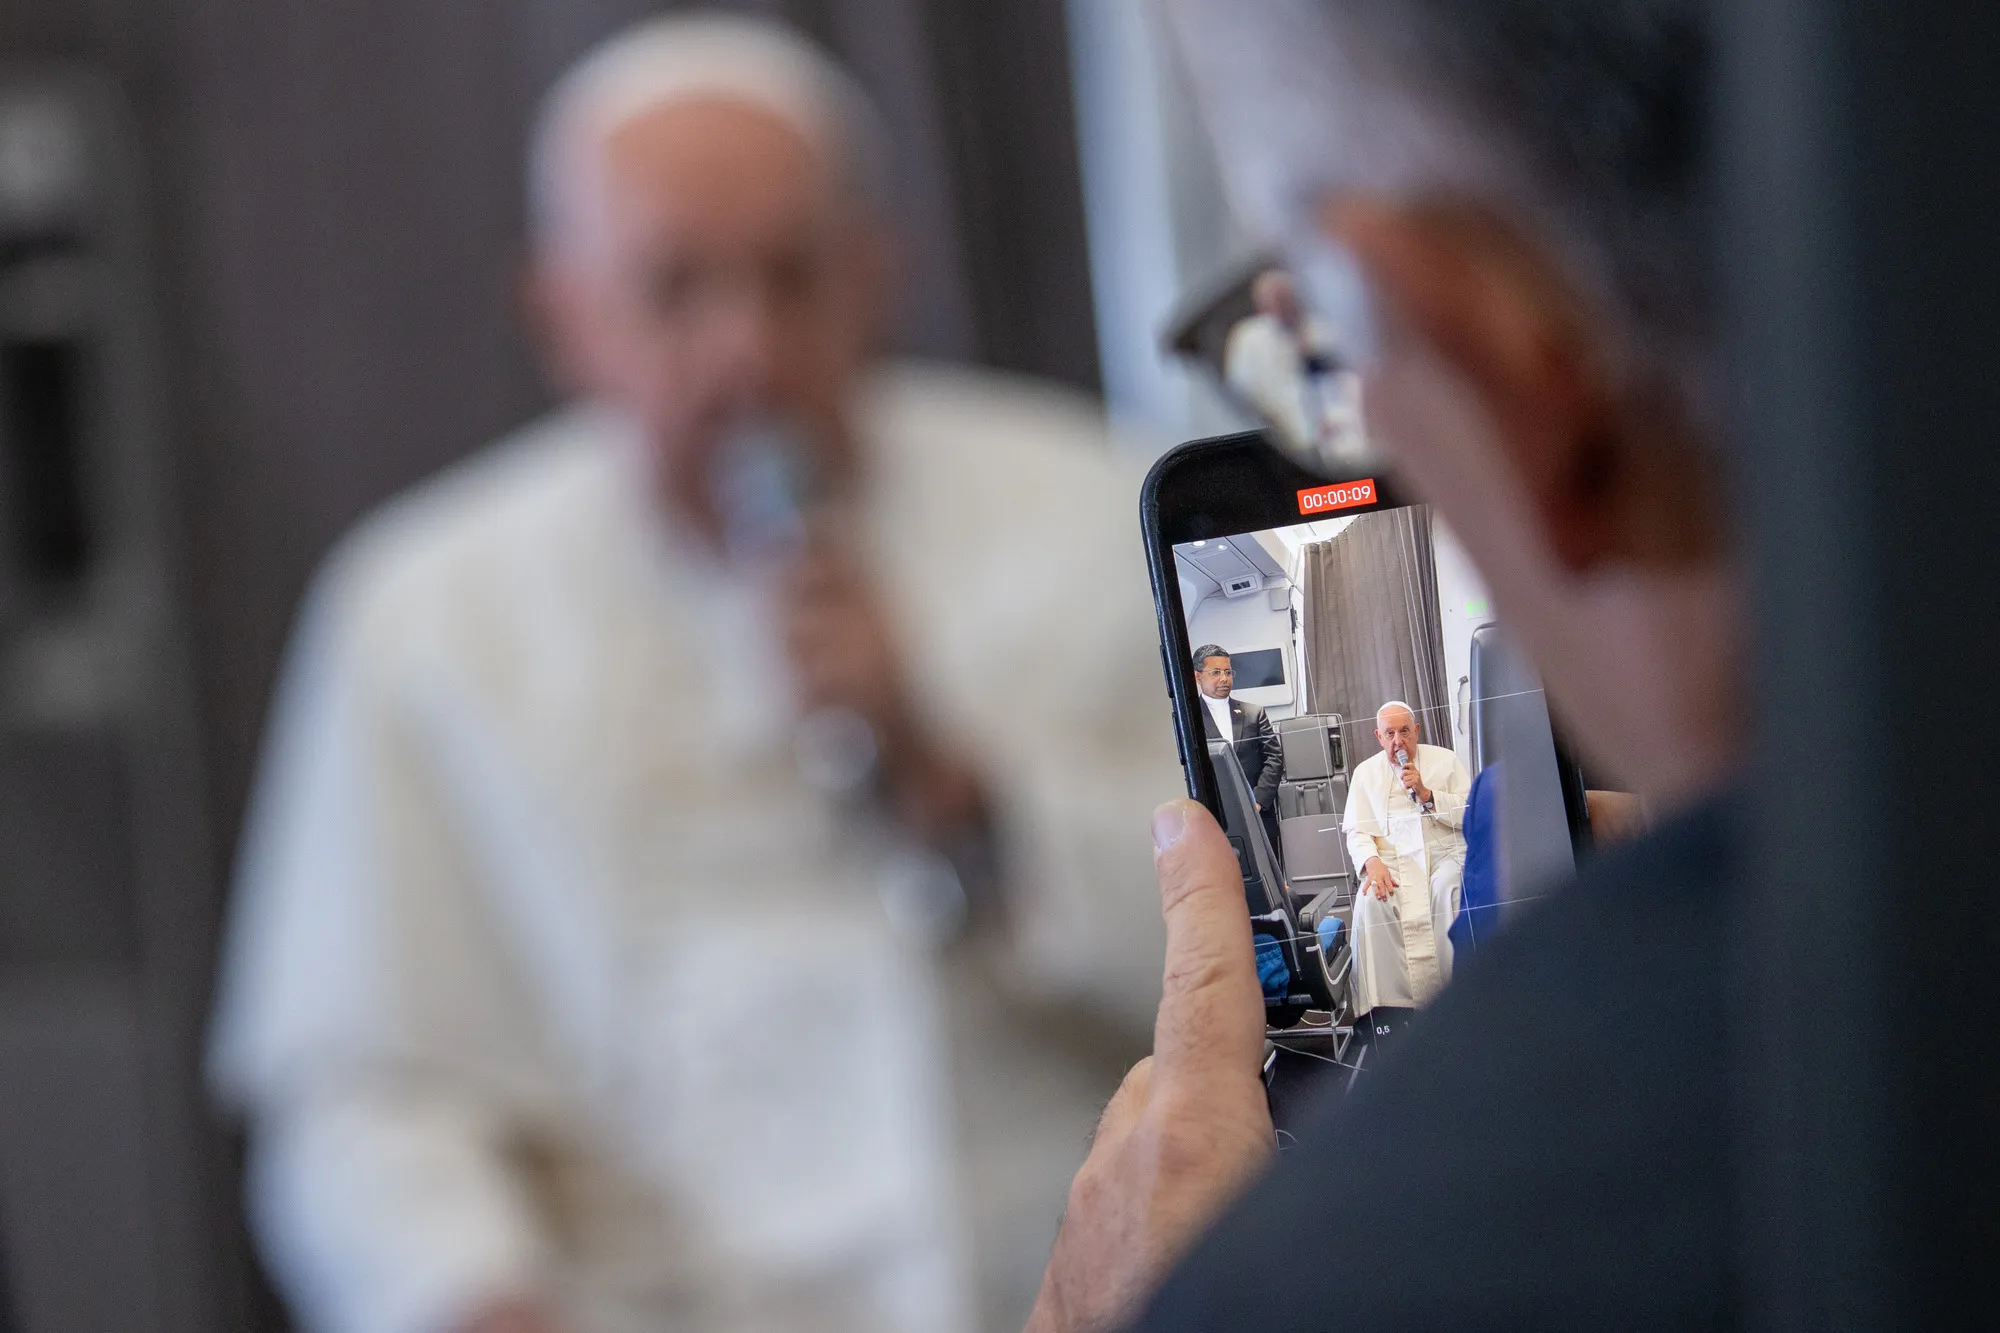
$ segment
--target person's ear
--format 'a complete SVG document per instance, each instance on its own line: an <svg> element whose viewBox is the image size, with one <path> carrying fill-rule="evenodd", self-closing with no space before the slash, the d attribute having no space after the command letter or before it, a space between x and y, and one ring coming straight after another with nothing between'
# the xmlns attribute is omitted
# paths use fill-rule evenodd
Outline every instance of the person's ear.
<svg viewBox="0 0 2000 1333"><path fill-rule="evenodd" d="M1632 479L1605 371L1582 308L1552 266L1495 217L1466 209L1412 205L1343 194L1326 203L1321 224L1359 263L1377 305L1386 361L1412 340L1442 359L1475 392L1495 427L1499 445L1524 484L1557 561L1577 573L1627 554L1622 490Z"/></svg>

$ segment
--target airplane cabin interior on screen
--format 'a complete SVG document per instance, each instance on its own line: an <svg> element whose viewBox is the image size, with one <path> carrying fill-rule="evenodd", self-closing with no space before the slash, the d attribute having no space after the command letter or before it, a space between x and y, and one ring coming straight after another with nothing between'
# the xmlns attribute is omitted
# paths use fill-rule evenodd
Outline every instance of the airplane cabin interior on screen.
<svg viewBox="0 0 2000 1333"><path fill-rule="evenodd" d="M1200 708L1228 831L1242 861L1273 1032L1358 1074L1372 1051L1449 982L1453 968L1519 904L1574 864L1556 749L1539 681L1505 645L1484 586L1467 555L1426 505L1320 518L1286 527L1175 546L1175 563Z"/></svg>

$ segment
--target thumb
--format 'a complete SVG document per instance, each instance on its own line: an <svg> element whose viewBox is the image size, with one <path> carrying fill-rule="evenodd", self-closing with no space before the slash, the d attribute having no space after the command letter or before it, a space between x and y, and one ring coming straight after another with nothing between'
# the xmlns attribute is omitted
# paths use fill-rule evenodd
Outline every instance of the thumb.
<svg viewBox="0 0 2000 1333"><path fill-rule="evenodd" d="M1264 1010L1240 865L1228 840L1207 809L1190 799L1163 804L1154 814L1156 865L1167 932L1163 993L1156 1024L1152 1081L1158 1087L1185 1086L1199 1090L1231 1078L1255 1079L1264 1049Z"/></svg>

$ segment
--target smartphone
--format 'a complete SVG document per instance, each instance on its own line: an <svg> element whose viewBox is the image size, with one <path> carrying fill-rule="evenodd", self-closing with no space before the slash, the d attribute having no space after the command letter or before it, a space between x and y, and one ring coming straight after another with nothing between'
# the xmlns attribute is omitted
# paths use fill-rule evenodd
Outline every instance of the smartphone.
<svg viewBox="0 0 2000 1333"><path fill-rule="evenodd" d="M1475 567L1432 508L1411 502L1377 469L1330 474L1323 458L1308 469L1255 431L1190 442L1163 456L1145 481L1141 511L1166 676L1187 790L1221 822L1239 859L1265 994L1274 1111L1334 1078L1351 1087L1446 985L1459 965L1526 903L1568 880L1589 832L1583 775L1554 732L1538 678L1508 643Z"/></svg>

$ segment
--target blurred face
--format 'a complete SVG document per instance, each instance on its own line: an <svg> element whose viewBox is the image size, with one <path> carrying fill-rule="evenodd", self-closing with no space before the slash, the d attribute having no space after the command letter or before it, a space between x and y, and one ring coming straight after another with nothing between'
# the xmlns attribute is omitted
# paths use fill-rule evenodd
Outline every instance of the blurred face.
<svg viewBox="0 0 2000 1333"><path fill-rule="evenodd" d="M1399 707L1385 709L1377 715L1376 737L1384 752L1393 760L1399 748L1415 758L1419 741L1419 725L1411 710Z"/></svg>
<svg viewBox="0 0 2000 1333"><path fill-rule="evenodd" d="M1197 677L1198 686L1203 694L1216 699L1228 699L1233 688L1233 672L1230 658L1218 656L1205 659Z"/></svg>
<svg viewBox="0 0 2000 1333"><path fill-rule="evenodd" d="M619 409L643 426L660 486L671 503L706 529L714 522L709 489L717 446L734 426L757 414L771 414L795 423L823 466L838 475L850 462L843 421L845 401L878 341L887 267L882 236L850 203L816 145L779 117L749 105L716 98L676 101L641 113L609 132L578 177L573 226L544 255L537 277L558 373L575 389Z"/></svg>
<svg viewBox="0 0 2000 1333"><path fill-rule="evenodd" d="M1650 336L1576 282L1568 235L1551 234L1475 184L1415 181L1396 99L1431 132L1450 133L1460 107L1424 104L1437 94L1427 79L1408 79L1370 34L1329 27L1368 8L1281 0L1249 10L1228 0L1164 0L1226 163L1243 167L1241 200L1272 234L1289 237L1305 304L1361 352L1371 439L1413 494L1436 505L1478 565L1512 634L1540 668L1553 704L1590 759L1663 809L1716 786L1738 761L1745 726L1741 571L1700 413L1688 387L1635 354ZM1300 133L1300 94L1309 80L1326 132Z"/></svg>
<svg viewBox="0 0 2000 1333"><path fill-rule="evenodd" d="M1367 375L1372 427L1401 475L1442 512L1483 573L1507 622L1540 669L1559 714L1597 765L1666 804L1713 786L1730 770L1749 720L1742 709L1740 591L1715 482L1677 404L1654 393L1629 394L1613 354L1622 332L1577 298L1546 249L1497 220L1348 195L1329 200L1321 215L1327 233L1356 254L1379 301L1380 353Z"/></svg>

